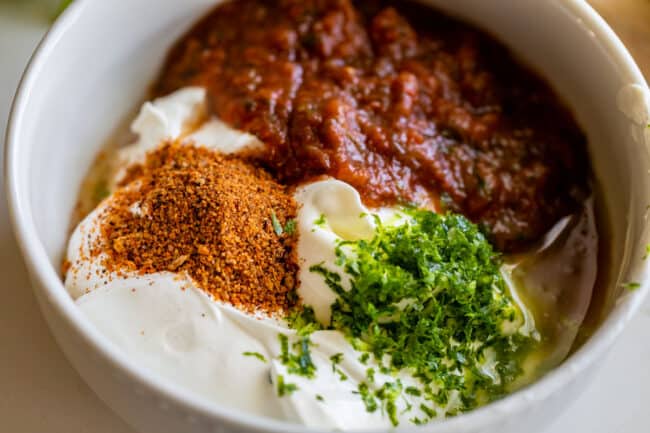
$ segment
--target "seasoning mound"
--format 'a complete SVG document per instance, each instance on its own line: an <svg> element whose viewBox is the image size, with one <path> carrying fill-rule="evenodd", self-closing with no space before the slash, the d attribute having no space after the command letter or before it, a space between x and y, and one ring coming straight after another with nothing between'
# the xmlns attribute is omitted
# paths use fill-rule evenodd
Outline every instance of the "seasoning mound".
<svg viewBox="0 0 650 433"><path fill-rule="evenodd" d="M92 255L107 254L103 264L109 271L118 273L133 272L144 274L167 271L187 274L201 288L218 300L229 303L247 312L261 311L272 313L287 311L295 305L298 266L296 249L297 235L293 229L297 210L295 202L285 187L278 184L264 170L238 158L225 156L204 148L167 143L148 155L144 163L130 170L122 187L113 196L102 215L101 234L93 247Z"/></svg>

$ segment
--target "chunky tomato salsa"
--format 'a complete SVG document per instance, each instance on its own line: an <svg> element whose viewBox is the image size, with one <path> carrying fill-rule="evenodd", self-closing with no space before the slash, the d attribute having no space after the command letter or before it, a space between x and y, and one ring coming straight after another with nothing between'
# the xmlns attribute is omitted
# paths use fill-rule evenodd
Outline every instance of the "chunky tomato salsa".
<svg viewBox="0 0 650 433"><path fill-rule="evenodd" d="M253 133L267 144L267 150L256 159L283 183L296 184L322 176L332 176L355 186L368 206L412 203L460 212L482 226L500 250L507 252L518 250L541 237L558 219L575 211L588 194L590 170L585 137L571 115L544 81L519 62L491 36L423 6L408 2L331 0L242 0L219 6L195 26L172 48L155 89L161 95L190 84L208 88L210 111L234 127Z"/></svg>

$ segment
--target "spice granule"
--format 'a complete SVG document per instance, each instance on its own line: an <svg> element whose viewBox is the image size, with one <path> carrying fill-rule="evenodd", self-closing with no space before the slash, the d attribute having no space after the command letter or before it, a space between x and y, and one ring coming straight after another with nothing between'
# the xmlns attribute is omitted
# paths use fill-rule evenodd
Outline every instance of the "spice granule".
<svg viewBox="0 0 650 433"><path fill-rule="evenodd" d="M103 211L100 235L94 245L92 254L106 253L104 264L110 272L147 274L166 271L189 275L197 285L218 300L229 303L245 311L261 311L276 313L290 310L297 301L297 232L274 230L274 222L284 227L296 217L296 204L291 194L265 171L240 158L222 155L208 149L174 143L166 143L148 155L146 162L130 170L124 186L115 192L110 202Z"/></svg>

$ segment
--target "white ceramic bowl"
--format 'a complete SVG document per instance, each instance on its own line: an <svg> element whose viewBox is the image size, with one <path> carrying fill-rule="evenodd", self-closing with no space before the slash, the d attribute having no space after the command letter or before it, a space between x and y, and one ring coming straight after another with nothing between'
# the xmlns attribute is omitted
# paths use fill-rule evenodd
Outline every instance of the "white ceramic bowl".
<svg viewBox="0 0 650 433"><path fill-rule="evenodd" d="M82 178L106 138L143 97L148 84L155 76L168 46L217 1L211 0L77 0L48 33L29 65L15 100L7 134L6 183L14 227L44 316L67 357L97 394L122 417L141 432L299 432L307 429L239 412L200 398L162 378L156 377L118 350L82 316L63 287L58 272L67 238L69 221ZM604 22L585 2L576 0L430 0L435 5L486 28L539 70L567 101L588 134L594 169L603 188L612 224L611 312L593 337L558 368L533 385L502 400L468 414L421 428L405 427L398 431L532 433L547 425L578 395L608 348L638 308L648 290L648 264L642 261L650 236L646 221L650 194L650 131L647 127L650 106L646 82L623 45ZM621 282L640 281L643 286L632 293L618 288Z"/></svg>

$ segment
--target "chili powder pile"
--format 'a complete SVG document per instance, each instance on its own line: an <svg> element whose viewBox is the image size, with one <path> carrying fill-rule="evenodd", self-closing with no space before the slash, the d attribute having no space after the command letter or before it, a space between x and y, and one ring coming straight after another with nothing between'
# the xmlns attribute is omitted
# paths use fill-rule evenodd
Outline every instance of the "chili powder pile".
<svg viewBox="0 0 650 433"><path fill-rule="evenodd" d="M148 155L145 163L130 169L123 186L114 195L102 214L101 234L93 248L93 254L107 253L104 264L109 271L118 273L135 272L141 275L165 271L187 274L204 290L218 300L226 302L248 312L261 311L272 313L287 311L297 302L296 292L298 267L296 250L297 234L289 230L278 230L278 227L291 227L297 211L295 202L286 188L274 181L266 171L238 158L225 156L204 148L167 143Z"/></svg>

